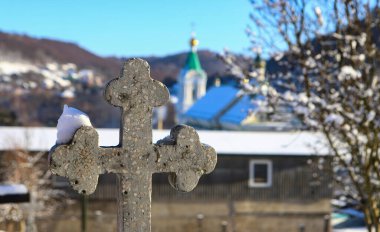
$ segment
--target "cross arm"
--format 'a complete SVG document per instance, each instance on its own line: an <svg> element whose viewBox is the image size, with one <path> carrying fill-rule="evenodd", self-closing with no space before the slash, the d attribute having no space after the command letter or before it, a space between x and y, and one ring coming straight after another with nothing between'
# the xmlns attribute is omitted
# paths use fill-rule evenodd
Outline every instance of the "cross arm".
<svg viewBox="0 0 380 232"><path fill-rule="evenodd" d="M90 194L95 191L98 181L98 175L107 172L115 172L120 170L120 164L123 158L120 154L121 147L98 147L98 134L93 127L81 126L75 133L71 142L63 145L55 145L51 150L49 156L50 170L55 174L68 178L73 189L82 194ZM119 157L117 158L110 158L112 157Z"/></svg>
<svg viewBox="0 0 380 232"><path fill-rule="evenodd" d="M215 150L211 147L205 144L200 143L199 137L196 131L191 127L184 125L180 125L173 128L169 136L159 141L154 145L154 149L156 156L155 168L156 172L169 172L169 182L177 190L188 192L195 188L201 176L210 172L215 168L217 157Z"/></svg>

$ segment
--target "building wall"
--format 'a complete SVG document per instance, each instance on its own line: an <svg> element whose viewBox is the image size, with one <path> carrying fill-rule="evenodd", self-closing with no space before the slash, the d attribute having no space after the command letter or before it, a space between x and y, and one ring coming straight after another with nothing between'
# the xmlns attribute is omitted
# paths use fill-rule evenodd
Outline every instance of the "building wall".
<svg viewBox="0 0 380 232"><path fill-rule="evenodd" d="M298 203L264 202L237 202L233 205L236 212L231 211L231 204L224 202L211 202L207 203L197 202L153 202L152 207L152 232L217 232L276 232L280 231L289 232L299 232L302 225L307 232L325 232L326 224L330 223L324 219L326 214L316 211L320 204L329 205L329 200L324 200L306 204ZM66 231L80 232L81 207L79 201L59 210L48 218L39 218L37 222L39 231L68 232ZM116 227L117 209L115 201L90 201L88 212L88 231L97 232L107 232L116 231ZM202 217L198 217L201 213Z"/></svg>
<svg viewBox="0 0 380 232"><path fill-rule="evenodd" d="M255 201L243 202L234 202L231 204L227 202L210 202L206 203L192 202L154 202L152 206L152 231L158 232L169 231L179 231L194 232L192 231L213 232L231 231L238 232L276 232L281 231L292 232L296 232L300 231L300 227L304 227L305 231L327 232L330 226L329 221L325 219L329 212L321 212L317 210L322 205L329 209L329 199L317 201L308 203L282 202L259 202ZM198 219L201 213L202 219ZM223 224L226 226L224 229Z"/></svg>
<svg viewBox="0 0 380 232"><path fill-rule="evenodd" d="M167 173L153 174L153 190L152 197L154 201L223 201L227 199L238 201L274 201L311 202L322 199L331 199L332 193L332 183L333 179L330 161L332 158L289 156L251 156L219 155L217 165L214 171L210 174L202 176L196 188L192 191L188 193L181 193L172 188L168 182ZM249 174L249 164L251 159L260 160L271 160L273 168L272 181L272 187L260 187L252 188L248 186ZM115 192L116 176L112 174L100 175L98 188L90 198L101 200L111 200L116 198ZM57 177L57 183L63 182L67 183L65 179L61 177Z"/></svg>
<svg viewBox="0 0 380 232"><path fill-rule="evenodd" d="M152 211L153 219L153 231L197 231L193 229L198 227L198 231L229 231L242 232L263 231L267 232L284 231L299 231L302 227L307 231L328 231L330 227L330 221L326 220L331 211L330 202L332 191L332 175L330 163L330 158L323 159L319 157L279 156L257 156L253 157L241 156L224 156L218 156L218 163L215 170L212 174L202 177L198 186L191 193L179 193L167 185L167 175L159 174L154 177L153 194L153 206ZM250 159L257 159L272 160L273 174L272 187L266 188L248 188L249 168ZM204 215L202 220L196 219L199 214ZM223 228L222 223L227 223L227 227Z"/></svg>
<svg viewBox="0 0 380 232"><path fill-rule="evenodd" d="M227 198L235 200L245 200L268 201L276 200L297 201L312 201L327 198L331 199L332 191L332 174L330 164L330 158L322 159L320 157L280 156L247 156L225 155L219 155L216 169L210 174L202 177L197 187L190 193L185 194L177 192L168 185L166 174L155 174L153 178L154 183L153 188L153 199L158 201L163 200L223 200ZM249 164L251 159L264 160L271 160L273 168L272 183L272 187L256 188L251 188L248 186L249 174Z"/></svg>
<svg viewBox="0 0 380 232"><path fill-rule="evenodd" d="M324 231L329 228L329 222L324 218L331 213L330 202L332 191L332 174L330 164L330 158L290 156L253 156L219 155L217 166L213 173L202 177L198 185L192 192L186 193L178 192L169 185L166 174L155 174L153 180L152 207L152 232L177 231L199 231L216 232L223 231L222 223L227 223L226 231L244 232L253 231L299 231L302 226L308 231ZM273 176L272 187L266 188L248 188L249 168L250 159L263 159L272 161L273 169ZM89 197L96 202L106 202L103 200L115 200L116 180L115 175L101 175L97 191ZM116 204L114 203L114 211L106 214L116 214ZM199 214L203 215L203 219L198 219Z"/></svg>
<svg viewBox="0 0 380 232"><path fill-rule="evenodd" d="M152 231L156 232L179 231L201 231L214 232L223 231L222 222L228 222L227 231L243 232L248 231L299 231L299 227L303 225L306 231L324 231L326 225L325 216L330 213L330 202L332 191L332 176L330 158L324 158L313 156L253 156L219 155L217 165L214 172L201 178L198 186L191 193L181 193L173 189L167 181L167 174L155 174L153 179L152 210ZM117 181L114 174L101 175L96 192L91 197L89 217L91 231L115 231L116 219L115 185ZM70 205L58 210L52 218L42 219L41 226L45 226L39 231L66 231L75 224L77 230L70 229L70 231L79 231L80 210L77 202L75 207ZM269 188L248 188L249 168L250 159L260 159L271 160L273 165L273 185ZM80 196L72 190L62 178L56 176L58 185L62 179L65 188L75 197ZM197 218L200 214L204 215L202 221ZM46 162L43 164L47 169Z"/></svg>

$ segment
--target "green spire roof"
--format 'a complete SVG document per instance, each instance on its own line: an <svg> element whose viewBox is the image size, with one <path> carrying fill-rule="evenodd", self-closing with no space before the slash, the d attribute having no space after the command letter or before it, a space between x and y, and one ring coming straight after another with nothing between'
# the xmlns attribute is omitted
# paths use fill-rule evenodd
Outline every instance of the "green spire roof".
<svg viewBox="0 0 380 232"><path fill-rule="evenodd" d="M186 62L185 67L186 68L189 70L202 71L202 69L200 61L197 53L195 53L197 52L192 50L192 51L189 52Z"/></svg>

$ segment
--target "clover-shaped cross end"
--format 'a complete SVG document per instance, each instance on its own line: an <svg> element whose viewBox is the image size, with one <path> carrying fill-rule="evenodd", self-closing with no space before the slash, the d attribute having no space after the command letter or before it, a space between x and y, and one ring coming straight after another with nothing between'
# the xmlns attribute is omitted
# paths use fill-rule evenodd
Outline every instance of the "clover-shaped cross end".
<svg viewBox="0 0 380 232"><path fill-rule="evenodd" d="M98 177L102 169L98 157L98 135L96 131L93 127L83 126L76 131L72 140L69 144L61 145L55 145L51 150L49 155L50 163L50 170L55 174L68 178L73 189L82 194L90 194L95 191L98 181Z"/></svg>
<svg viewBox="0 0 380 232"><path fill-rule="evenodd" d="M105 99L112 105L126 109L126 110L133 107L145 105L150 108L160 106L166 104L169 99L169 93L167 88L160 82L155 80L150 77L150 65L144 60L136 58L132 58L125 62L118 78L114 79L107 84L104 94Z"/></svg>
<svg viewBox="0 0 380 232"><path fill-rule="evenodd" d="M217 159L216 151L211 147L205 144L200 143L199 137L194 128L184 125L178 125L171 130L170 136L157 142L157 150L161 158L166 152L166 158L163 157L158 163L160 171L164 171L169 172L169 183L176 189L183 192L189 192L195 188L200 178L203 174L207 174L213 171L216 165Z"/></svg>

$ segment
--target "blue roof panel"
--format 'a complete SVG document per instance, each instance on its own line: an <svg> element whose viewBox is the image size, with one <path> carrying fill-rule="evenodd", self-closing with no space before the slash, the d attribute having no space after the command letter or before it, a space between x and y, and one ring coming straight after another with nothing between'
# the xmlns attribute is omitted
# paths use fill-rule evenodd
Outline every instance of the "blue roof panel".
<svg viewBox="0 0 380 232"><path fill-rule="evenodd" d="M251 99L248 95L244 95L241 99L228 110L220 119L220 123L224 123L235 124L239 125L249 114L251 112L257 110L257 105L252 102L252 97Z"/></svg>
<svg viewBox="0 0 380 232"><path fill-rule="evenodd" d="M211 120L231 102L235 99L239 89L231 86L222 86L218 87L213 87L207 91L206 95L201 98L185 113L185 117L192 118L199 120Z"/></svg>

